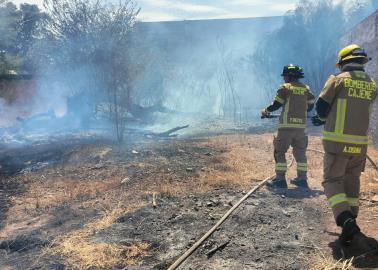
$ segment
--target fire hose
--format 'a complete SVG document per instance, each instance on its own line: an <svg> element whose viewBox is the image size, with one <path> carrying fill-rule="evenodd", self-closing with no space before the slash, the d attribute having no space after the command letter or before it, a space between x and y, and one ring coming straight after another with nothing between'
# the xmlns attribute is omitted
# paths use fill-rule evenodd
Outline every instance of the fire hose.
<svg viewBox="0 0 378 270"><path fill-rule="evenodd" d="M208 232L189 249L179 258L167 269L170 270L174 270L178 268L193 252L199 248L201 244L213 234L228 218L238 207L254 193L264 186L268 181L272 179L275 175L272 175L261 182L255 187L251 190L232 207ZM289 169L293 164L294 160L293 156L292 159L289 165Z"/></svg>
<svg viewBox="0 0 378 270"><path fill-rule="evenodd" d="M259 183L258 185L251 190L242 198L229 210L222 217L210 230L206 233L195 243L181 256L167 269L169 270L174 270L176 269L201 246L203 242L207 240L230 216L236 209L254 193L263 187L263 186L276 175L272 175ZM378 167L374 161L367 155L367 158L378 173ZM325 152L320 150L312 149L306 149L309 151L318 153L325 154ZM287 168L291 168L294 162L294 158L293 155L291 161Z"/></svg>

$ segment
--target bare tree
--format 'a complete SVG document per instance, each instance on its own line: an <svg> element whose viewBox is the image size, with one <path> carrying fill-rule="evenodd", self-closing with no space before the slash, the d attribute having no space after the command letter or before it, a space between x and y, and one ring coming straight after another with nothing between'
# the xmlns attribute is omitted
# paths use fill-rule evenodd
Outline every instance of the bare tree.
<svg viewBox="0 0 378 270"><path fill-rule="evenodd" d="M121 0L116 5L104 0L45 0L44 5L46 11L50 18L46 26L47 36L53 44L52 49L55 53L50 50L55 67L66 74L72 74L72 72L78 72L86 77L83 84L79 84L71 78L64 78L71 81L70 85L74 92L86 92L92 101L92 107L107 100L107 114L113 125L114 133L118 141L122 143L129 108L131 104L132 84L140 66L137 60L138 55L134 55L132 49L133 44L131 36L139 10L134 2L130 0Z"/></svg>
<svg viewBox="0 0 378 270"><path fill-rule="evenodd" d="M231 61L227 58L225 46L223 41L218 38L217 43L220 56L221 66L218 76L218 84L220 89L223 96L222 100L223 100L224 111L228 111L228 107L231 107L233 119L236 122L241 122L241 102L235 87L235 83L234 74L229 66L232 66ZM238 118L238 113L240 114Z"/></svg>

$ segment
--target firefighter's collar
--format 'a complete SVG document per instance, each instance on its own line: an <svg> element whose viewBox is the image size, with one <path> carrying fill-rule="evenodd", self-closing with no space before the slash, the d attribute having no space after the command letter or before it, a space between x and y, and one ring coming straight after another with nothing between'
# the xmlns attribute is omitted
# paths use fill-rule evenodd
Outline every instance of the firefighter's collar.
<svg viewBox="0 0 378 270"><path fill-rule="evenodd" d="M345 64L342 68L342 72L347 72L359 70L360 71L365 71L364 66L364 65L356 63L347 63L349 64Z"/></svg>

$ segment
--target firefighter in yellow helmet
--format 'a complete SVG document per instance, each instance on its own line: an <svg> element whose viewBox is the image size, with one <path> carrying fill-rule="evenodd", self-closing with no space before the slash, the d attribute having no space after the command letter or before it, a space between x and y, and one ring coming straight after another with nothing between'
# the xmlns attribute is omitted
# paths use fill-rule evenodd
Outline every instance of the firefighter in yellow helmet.
<svg viewBox="0 0 378 270"><path fill-rule="evenodd" d="M311 92L310 87L300 82L300 78L304 78L303 68L291 64L284 67L282 75L284 79L285 83L279 87L277 94L272 104L268 107L262 110L262 118L268 118L270 113L283 107L280 117L278 132L274 142L274 155L276 163L276 177L267 184L269 188L287 188L286 176L287 166L285 155L291 145L293 148L293 153L297 163L297 178L290 182L299 187L308 188L307 175L307 161L306 152L308 144L308 138L305 132L307 115L307 112L313 109L315 101L315 97Z"/></svg>
<svg viewBox="0 0 378 270"><path fill-rule="evenodd" d="M324 168L324 180L323 184L328 201L332 208L337 225L343 229L340 237L340 242L344 245L351 244L356 235L361 235L360 230L356 222L359 210L360 176L365 166L368 143L368 132L369 122L372 105L377 96L376 83L364 70L364 66L369 60L365 51L357 45L353 44L344 48L339 52L337 66L342 71L337 75L331 75L327 81L316 104L317 115L312 120L315 126L325 124L323 136L323 143L325 151Z"/></svg>

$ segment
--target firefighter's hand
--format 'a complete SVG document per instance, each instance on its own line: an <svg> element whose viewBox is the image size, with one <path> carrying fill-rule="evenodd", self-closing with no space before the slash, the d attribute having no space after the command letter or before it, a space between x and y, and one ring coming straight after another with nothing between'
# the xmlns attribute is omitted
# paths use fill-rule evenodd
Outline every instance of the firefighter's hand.
<svg viewBox="0 0 378 270"><path fill-rule="evenodd" d="M263 109L261 112L261 119L264 119L269 117L270 116L270 112L266 109Z"/></svg>
<svg viewBox="0 0 378 270"><path fill-rule="evenodd" d="M321 126L325 124L326 122L324 120L320 119L321 118L317 115L316 115L311 118L311 119L314 126Z"/></svg>

